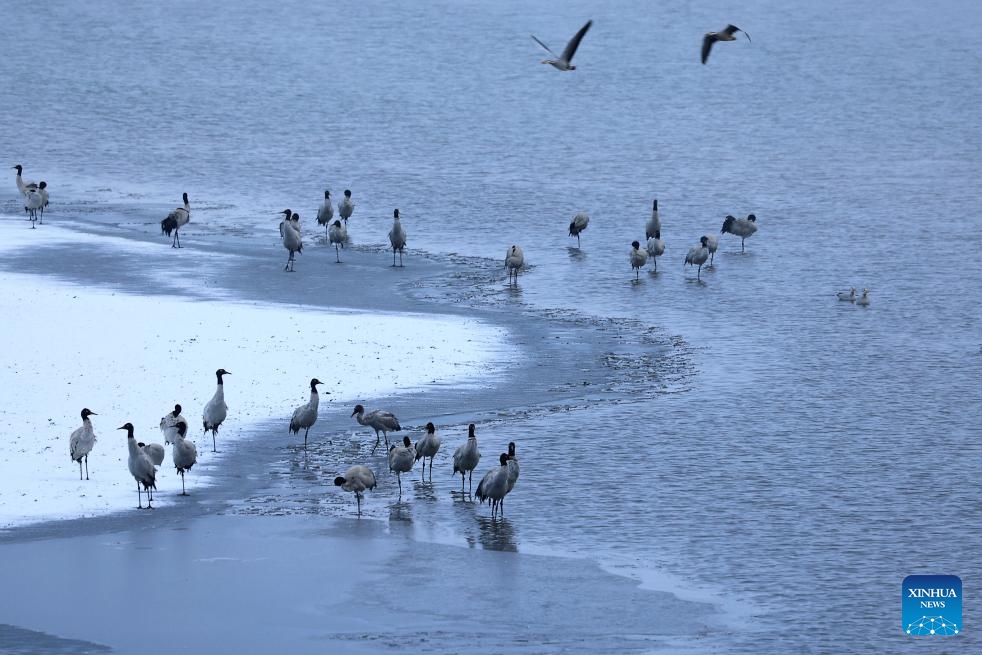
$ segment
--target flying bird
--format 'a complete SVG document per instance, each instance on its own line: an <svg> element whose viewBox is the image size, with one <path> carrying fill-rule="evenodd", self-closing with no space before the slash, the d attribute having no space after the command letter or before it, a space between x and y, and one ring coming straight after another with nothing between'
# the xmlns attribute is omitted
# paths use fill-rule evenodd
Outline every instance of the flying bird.
<svg viewBox="0 0 982 655"><path fill-rule="evenodd" d="M737 26L730 24L720 32L709 32L705 34L702 45L701 58L702 64L706 64L708 58L713 44L717 41L732 41L736 40L734 34L737 32L743 32L747 37L748 41L751 40L748 34Z"/></svg>
<svg viewBox="0 0 982 655"><path fill-rule="evenodd" d="M582 39L592 24L592 20L588 20L586 24L574 35L567 44L561 56L557 56L546 44L533 35L530 36L543 48L552 55L553 59L545 59L540 62L543 64L549 64L561 71L571 71L577 68L570 63Z"/></svg>

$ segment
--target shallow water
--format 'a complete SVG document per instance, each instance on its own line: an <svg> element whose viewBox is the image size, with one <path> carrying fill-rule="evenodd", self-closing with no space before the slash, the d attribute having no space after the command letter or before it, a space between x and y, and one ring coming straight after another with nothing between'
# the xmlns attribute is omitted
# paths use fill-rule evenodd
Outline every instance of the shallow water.
<svg viewBox="0 0 982 655"><path fill-rule="evenodd" d="M159 220L187 190L194 210L182 242L212 252L214 292L247 296L240 274L268 251L270 276L283 264L274 214L287 205L303 215L309 235L323 190L353 189L357 207L349 225L359 263L382 249L393 207L399 207L409 236L408 267L433 266L431 279L413 280L400 293L430 310L489 312L502 322L546 318L555 350L545 355L563 375L511 381L490 403L433 408L446 432L444 459L474 419L491 438L480 471L509 439L518 442L523 475L494 534L451 496L439 456L433 489L413 482L406 503L392 504L393 484L368 499L374 518L408 517L419 540L586 556L634 577L701 592L749 620L717 642L728 652L837 652L843 649L905 651L918 647L900 633L898 587L908 573L955 573L968 583L978 577L980 432L979 225L981 155L975 128L982 57L971 44L982 9L957 2L905 5L874 13L861 3L748 3L722 9L574 2L558 13L550 3L335 3L329 6L225 2L123 7L98 2L49 4L43 21L25 15L0 26L6 43L22 45L0 60L3 123L43 126L41 138L13 129L0 132L0 149L53 189L50 220L156 240ZM681 271L684 253L703 233L717 234L724 215L756 213L761 229L745 243L723 234L713 268ZM659 198L667 253L635 284L627 259L630 241L641 238L653 196ZM577 55L578 71L566 76L541 65L530 31L557 49L588 16L596 21ZM272 462L274 505L288 512L303 469L297 451ZM350 433L338 423L305 462L330 467L350 453ZM700 34L733 21L754 38L716 45L707 67L697 63ZM505 288L500 261L511 243L523 245L529 264L515 289ZM346 289L352 274L308 261L320 287ZM578 250L565 230L580 208L592 217ZM869 308L835 301L835 290L870 287ZM332 303L371 306L379 300L369 293L358 299L338 292ZM327 513L344 513L350 498L328 496ZM980 622L978 609L966 601L965 626ZM0 200L17 211L13 181ZM247 498L236 511L250 512L260 500ZM379 275L391 272L379 251ZM285 300L303 301L300 285Z"/></svg>

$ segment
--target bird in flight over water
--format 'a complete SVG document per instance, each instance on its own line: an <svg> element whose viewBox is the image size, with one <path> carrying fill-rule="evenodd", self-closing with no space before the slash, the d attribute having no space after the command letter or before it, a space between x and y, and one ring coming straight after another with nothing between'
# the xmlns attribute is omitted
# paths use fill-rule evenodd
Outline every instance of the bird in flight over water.
<svg viewBox="0 0 982 655"><path fill-rule="evenodd" d="M729 24L726 28L719 32L707 32L704 37L701 54L701 61L705 65L709 55L713 44L717 41L735 41L735 32L743 32L747 37L748 41L751 40L748 34L739 27Z"/></svg>
<svg viewBox="0 0 982 655"><path fill-rule="evenodd" d="M531 35L533 39L554 58L541 60L541 64L549 64L561 71L571 71L577 68L570 63L582 39L592 24L592 20L588 20L586 24L571 38L561 56L557 56L550 48L535 36Z"/></svg>

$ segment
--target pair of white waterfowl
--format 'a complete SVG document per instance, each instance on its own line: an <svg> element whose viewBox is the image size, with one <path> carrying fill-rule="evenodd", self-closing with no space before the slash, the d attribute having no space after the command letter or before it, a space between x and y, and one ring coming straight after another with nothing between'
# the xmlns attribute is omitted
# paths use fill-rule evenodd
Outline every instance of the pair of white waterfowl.
<svg viewBox="0 0 982 655"><path fill-rule="evenodd" d="M837 292L837 296L838 300L852 302L860 306L868 306L870 302L869 295L869 288L864 288L861 296L857 298L856 293L856 288L852 287L849 291L843 291Z"/></svg>

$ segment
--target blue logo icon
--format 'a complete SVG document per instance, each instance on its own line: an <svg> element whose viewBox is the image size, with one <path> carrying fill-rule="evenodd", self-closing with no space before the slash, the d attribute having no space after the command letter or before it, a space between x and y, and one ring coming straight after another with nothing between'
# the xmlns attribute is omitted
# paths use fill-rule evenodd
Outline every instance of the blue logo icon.
<svg viewBox="0 0 982 655"><path fill-rule="evenodd" d="M903 580L902 620L904 632L909 635L956 635L962 632L962 583L959 577L952 575L910 575Z"/></svg>

